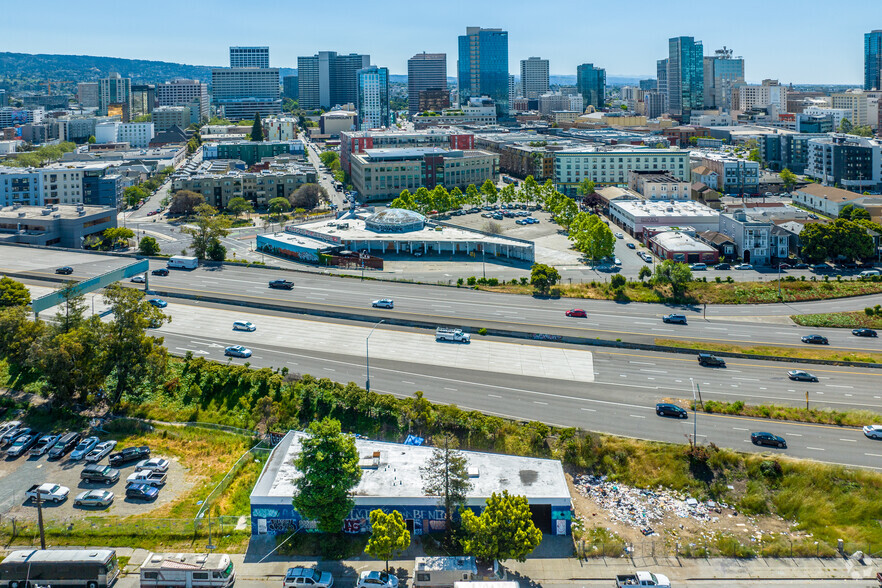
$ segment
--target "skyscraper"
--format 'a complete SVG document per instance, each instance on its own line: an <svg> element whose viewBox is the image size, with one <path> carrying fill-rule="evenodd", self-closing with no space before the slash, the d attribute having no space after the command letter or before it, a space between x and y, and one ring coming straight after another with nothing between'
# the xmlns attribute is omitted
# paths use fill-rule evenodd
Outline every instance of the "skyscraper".
<svg viewBox="0 0 882 588"><path fill-rule="evenodd" d="M388 126L390 122L389 89L389 77L388 68L372 66L358 70L357 74L358 99L357 106L359 130L368 130Z"/></svg>
<svg viewBox="0 0 882 588"><path fill-rule="evenodd" d="M98 109L99 115L105 116L117 114L121 116L123 122L127 122L131 115L132 106L131 85L131 78L122 78L119 73L111 72L108 77L99 80L99 84Z"/></svg>
<svg viewBox="0 0 882 588"><path fill-rule="evenodd" d="M667 112L668 88L668 59L666 58L657 61L657 91L661 98L663 112Z"/></svg>
<svg viewBox="0 0 882 588"><path fill-rule="evenodd" d="M262 118L281 113L281 105L278 68L217 68L212 70L212 91L213 101L219 110L219 115L232 121L251 120L258 111Z"/></svg>
<svg viewBox="0 0 882 588"><path fill-rule="evenodd" d="M269 68L269 47L230 47L230 68L237 68L254 67L259 68Z"/></svg>
<svg viewBox="0 0 882 588"><path fill-rule="evenodd" d="M411 116L419 112L420 93L429 90L446 90L447 84L447 58L445 53L435 53L429 54L424 52L414 55L408 62L408 111Z"/></svg>
<svg viewBox="0 0 882 588"><path fill-rule="evenodd" d="M680 117L687 122L693 110L702 110L704 106L704 97L703 82L704 78L703 55L703 46L701 42L696 42L693 37L683 37L669 38L669 53L667 73L667 90L669 111L672 115Z"/></svg>
<svg viewBox="0 0 882 588"><path fill-rule="evenodd" d="M497 116L509 116L508 32L500 29L485 29L478 27L467 27L466 35L458 36L458 62L457 67L459 100L460 104L466 104L471 97L489 96L496 102Z"/></svg>
<svg viewBox="0 0 882 588"><path fill-rule="evenodd" d="M864 45L865 68L864 69L864 90L882 90L882 30L875 30L865 34Z"/></svg>
<svg viewBox="0 0 882 588"><path fill-rule="evenodd" d="M707 56L703 58L703 96L704 108L717 108L730 111L732 104L732 88L745 83L744 74L744 63L742 58L732 58L733 51L725 47L715 51L715 56Z"/></svg>
<svg viewBox="0 0 882 588"><path fill-rule="evenodd" d="M347 104L358 104L357 72L370 66L370 56L358 54L340 55L332 51L322 51L313 56L298 56L298 73L299 101L301 108L309 109L324 108Z"/></svg>
<svg viewBox="0 0 882 588"><path fill-rule="evenodd" d="M526 60L521 60L520 64L521 76L521 85L523 97L530 99L535 99L549 91L549 61L538 57L531 57Z"/></svg>
<svg viewBox="0 0 882 588"><path fill-rule="evenodd" d="M590 105L598 109L604 107L605 103L605 90L606 74L605 69L595 67L590 63L577 66L577 78L576 83L577 91L582 95L586 109Z"/></svg>
<svg viewBox="0 0 882 588"><path fill-rule="evenodd" d="M210 113L210 103L208 89L208 85L197 80L176 79L171 82L165 82L156 86L156 98L158 106L186 106L190 108L191 122L198 123L208 120Z"/></svg>
<svg viewBox="0 0 882 588"><path fill-rule="evenodd" d="M298 100L299 96L299 85L298 76L295 75L283 76L283 97L287 99Z"/></svg>

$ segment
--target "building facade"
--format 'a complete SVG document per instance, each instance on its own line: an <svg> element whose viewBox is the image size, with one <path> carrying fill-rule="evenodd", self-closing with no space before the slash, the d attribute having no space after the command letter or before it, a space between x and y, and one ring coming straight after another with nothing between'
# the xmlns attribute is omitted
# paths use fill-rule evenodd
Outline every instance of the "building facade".
<svg viewBox="0 0 882 588"><path fill-rule="evenodd" d="M657 60L657 91L662 96L663 108L663 112L668 112L668 72L669 58L664 58L666 59Z"/></svg>
<svg viewBox="0 0 882 588"><path fill-rule="evenodd" d="M760 108L765 108L771 105L775 105L779 112L786 112L787 104L787 87L779 84L777 80L773 80L768 79L762 81L762 85L742 85L738 87L739 101L739 109L745 111Z"/></svg>
<svg viewBox="0 0 882 588"><path fill-rule="evenodd" d="M719 192L739 195L744 194L759 194L759 182L761 165L757 162L711 153L700 160L700 165L710 170L716 175L717 181L716 185L706 184Z"/></svg>
<svg viewBox="0 0 882 588"><path fill-rule="evenodd" d="M437 112L450 107L450 93L444 88L440 89L427 89L419 92L417 108L416 112L419 113L429 111ZM495 108L494 110L494 118L495 116Z"/></svg>
<svg viewBox="0 0 882 588"><path fill-rule="evenodd" d="M94 206L68 206L34 207L30 206L16 206L0 210L0 242L16 243L82 249L85 241L93 236L98 237L105 229L117 227L117 212L115 208Z"/></svg>
<svg viewBox="0 0 882 588"><path fill-rule="evenodd" d="M704 89L704 109L721 109L725 111L732 110L732 92L737 86L745 83L744 72L744 62L742 58L738 57L733 58L731 49L725 47L715 51L715 56L707 56L703 57L704 71L703 79Z"/></svg>
<svg viewBox="0 0 882 588"><path fill-rule="evenodd" d="M576 84L577 90L582 97L585 107L592 106L596 109L602 109L605 105L605 95L606 73L605 69L601 68L597 68L591 63L578 65Z"/></svg>
<svg viewBox="0 0 882 588"><path fill-rule="evenodd" d="M457 150L471 150L475 148L475 136L471 133L458 130L436 129L414 132L386 131L340 131L340 160L343 171L351 174L351 156L369 149L390 148L434 147Z"/></svg>
<svg viewBox="0 0 882 588"><path fill-rule="evenodd" d="M786 232L781 230L772 222L754 219L743 211L736 211L732 213L724 213L720 215L719 232L734 240L737 255L746 263L761 265L769 265L779 260L786 259L789 255L789 236Z"/></svg>
<svg viewBox="0 0 882 588"><path fill-rule="evenodd" d="M808 140L827 137L827 133L800 133L794 134L782 134L764 135L758 139L761 159L764 167L779 172L786 168L798 175L804 174L808 163Z"/></svg>
<svg viewBox="0 0 882 588"><path fill-rule="evenodd" d="M263 159L288 154L303 156L305 147L302 141L266 141L260 142L244 141L204 144L203 149L203 156L204 160L219 159L237 159L243 161L249 167L259 162Z"/></svg>
<svg viewBox="0 0 882 588"><path fill-rule="evenodd" d="M218 110L218 115L231 121L252 120L259 111L262 118L282 113L279 82L279 70L275 68L218 68L212 70L212 89L213 101Z"/></svg>
<svg viewBox="0 0 882 588"><path fill-rule="evenodd" d="M299 78L295 75L290 75L286 76L283 76L282 81L283 86L282 93L282 97L285 99L289 99L297 101L299 98Z"/></svg>
<svg viewBox="0 0 882 588"><path fill-rule="evenodd" d="M151 114L156 105L156 100L155 85L151 84L142 84L134 85L131 86L132 102L132 118Z"/></svg>
<svg viewBox="0 0 882 588"><path fill-rule="evenodd" d="M177 176L172 181L173 191L189 190L203 195L209 204L219 209L224 209L232 198L241 197L251 202L256 206L266 206L269 201L277 197L287 198L301 186L307 183L317 183L316 171L310 166L284 165L270 166L268 169L256 172L231 171L223 174L199 173Z"/></svg>
<svg viewBox="0 0 882 588"><path fill-rule="evenodd" d="M349 104L356 104L358 99L357 72L370 66L370 56L358 54L340 55L332 51L322 51L313 56L298 56L298 69L299 103L301 107L307 109L329 108Z"/></svg>
<svg viewBox="0 0 882 588"><path fill-rule="evenodd" d="M835 93L831 94L832 108L846 110L851 114L847 117L853 126L864 126L868 124L868 95L860 91L849 91L847 92Z"/></svg>
<svg viewBox="0 0 882 588"><path fill-rule="evenodd" d="M163 132L175 125L185 130L191 123L192 119L189 106L161 106L154 109L152 116L152 120L155 132L158 133Z"/></svg>
<svg viewBox="0 0 882 588"><path fill-rule="evenodd" d="M878 191L882 185L882 145L879 141L851 135L836 134L826 137L810 139L808 143L808 163L804 174L827 186L835 186L860 192L865 191Z"/></svg>
<svg viewBox="0 0 882 588"><path fill-rule="evenodd" d="M119 73L112 72L108 77L99 80L99 90L98 113L103 116L114 115L119 115L124 122L129 120L132 110L131 78L122 78Z"/></svg>
<svg viewBox="0 0 882 588"><path fill-rule="evenodd" d="M97 82L82 82L77 84L77 100L83 108L98 108L99 104L99 91L100 84ZM1 101L0 106L4 105Z"/></svg>
<svg viewBox="0 0 882 588"><path fill-rule="evenodd" d="M598 186L627 186L629 172L633 170L646 170L665 172L681 181L688 181L690 177L689 152L676 149L626 148L598 148L591 147L569 149L555 152L554 183L557 190L569 196L575 196L581 182L587 179L594 182Z"/></svg>
<svg viewBox="0 0 882 588"><path fill-rule="evenodd" d="M692 110L704 110L704 87L703 44L692 37L683 36L669 39L669 54L667 68L667 91L669 112L673 115L688 120L691 115Z"/></svg>
<svg viewBox="0 0 882 588"><path fill-rule="evenodd" d="M96 124L95 135L97 144L117 143L128 143L133 148L146 148L155 135L154 122L134 123L106 122Z"/></svg>
<svg viewBox="0 0 882 588"><path fill-rule="evenodd" d="M171 82L165 82L156 86L156 96L157 106L185 106L190 109L191 121L184 128L190 124L198 124L208 121L210 116L210 102L208 90L208 85L196 80L176 79Z"/></svg>
<svg viewBox="0 0 882 588"><path fill-rule="evenodd" d="M679 228L690 227L696 231L718 230L719 222L719 213L703 204L693 201L678 201L672 202L618 199L610 202L609 207L609 218L631 235L642 240L645 236L645 231L654 227L660 227Z"/></svg>
<svg viewBox="0 0 882 588"><path fill-rule="evenodd" d="M246 47L242 46L236 47L231 46L229 49L230 57L230 68L269 68L269 47L259 46L261 47Z"/></svg>
<svg viewBox="0 0 882 588"><path fill-rule="evenodd" d="M508 32L500 29L486 29L478 27L467 27L467 33L458 37L458 64L457 68L458 80L459 104L466 104L471 97L488 96L496 102L497 116L506 117L509 113Z"/></svg>
<svg viewBox="0 0 882 588"><path fill-rule="evenodd" d="M548 92L550 88L549 61L538 57L531 57L525 60L521 60L520 65L521 85L523 97L530 99L535 99Z"/></svg>
<svg viewBox="0 0 882 588"><path fill-rule="evenodd" d="M649 200L689 200L691 195L691 183L687 180L682 180L667 173L662 173L651 170L630 170L628 174L628 187Z"/></svg>
<svg viewBox="0 0 882 588"><path fill-rule="evenodd" d="M388 68L373 66L357 71L358 98L357 102L358 122L360 130L369 130L375 128L386 127L390 125L389 85L389 75Z"/></svg>
<svg viewBox="0 0 882 588"><path fill-rule="evenodd" d="M495 105L490 100L488 105L474 106L470 105L457 108L451 108L443 109L440 113L433 111L421 112L413 117L414 129L419 130L437 126L480 125L494 125L497 121Z"/></svg>
<svg viewBox="0 0 882 588"><path fill-rule="evenodd" d="M882 90L882 30L875 30L864 35L864 90Z"/></svg>
<svg viewBox="0 0 882 588"><path fill-rule="evenodd" d="M423 52L415 55L408 60L408 112L410 116L425 110L439 110L449 105L449 95L447 91L447 57L445 53L427 53ZM434 103L440 103L441 95L447 96L447 103L442 106L424 107L420 102L423 97L422 92L430 92L434 93L435 98L430 100ZM428 93L425 99L429 100Z"/></svg>
<svg viewBox="0 0 882 588"><path fill-rule="evenodd" d="M83 203L82 185L83 181L83 170L75 166L54 165L42 168L0 168L0 205L4 206L17 205L37 206L54 205L75 205Z"/></svg>

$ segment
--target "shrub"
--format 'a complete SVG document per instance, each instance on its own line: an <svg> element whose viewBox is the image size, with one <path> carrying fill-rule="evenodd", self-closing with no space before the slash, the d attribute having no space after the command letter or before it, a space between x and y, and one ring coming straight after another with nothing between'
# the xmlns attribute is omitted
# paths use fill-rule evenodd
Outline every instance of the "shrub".
<svg viewBox="0 0 882 588"><path fill-rule="evenodd" d="M478 334L483 336L487 334L487 329L485 328L479 328L477 332Z"/></svg>
<svg viewBox="0 0 882 588"><path fill-rule="evenodd" d="M760 465L760 471L766 478L773 479L779 479L783 476L783 471L780 463L776 460L763 460Z"/></svg>
<svg viewBox="0 0 882 588"><path fill-rule="evenodd" d="M866 316L870 317L874 316L875 312L873 308L869 307L866 307L864 310Z"/></svg>
<svg viewBox="0 0 882 588"><path fill-rule="evenodd" d="M464 281L464 279L462 278L458 278L457 281L457 285L458 287L463 285Z"/></svg>
<svg viewBox="0 0 882 588"><path fill-rule="evenodd" d="M720 276L716 276L715 278L715 282L717 283L721 283L722 282L722 278Z"/></svg>
<svg viewBox="0 0 882 588"><path fill-rule="evenodd" d="M611 286L614 288L623 288L627 284L627 280L624 275L618 274L614 274L611 279Z"/></svg>
<svg viewBox="0 0 882 588"><path fill-rule="evenodd" d="M527 276L522 276L520 279L520 285L525 286L529 283L529 278L525 277Z"/></svg>
<svg viewBox="0 0 882 588"><path fill-rule="evenodd" d="M472 276L468 278L467 279L467 283L469 286L473 286L475 285L477 280L476 277Z"/></svg>
<svg viewBox="0 0 882 588"><path fill-rule="evenodd" d="M486 283L490 286L498 286L499 282L498 278L489 278Z"/></svg>

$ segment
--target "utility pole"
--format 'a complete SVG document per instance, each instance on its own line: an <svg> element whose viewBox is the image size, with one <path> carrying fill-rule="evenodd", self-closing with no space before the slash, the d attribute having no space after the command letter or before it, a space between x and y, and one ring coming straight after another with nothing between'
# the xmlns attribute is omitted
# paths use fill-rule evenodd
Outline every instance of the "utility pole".
<svg viewBox="0 0 882 588"><path fill-rule="evenodd" d="M365 387L367 392L370 392L370 384L369 361L369 340L374 330L378 326L383 323L385 319L382 319L372 328L369 334L366 338L366 383Z"/></svg>
<svg viewBox="0 0 882 588"><path fill-rule="evenodd" d="M39 529L41 550L46 550L44 528L42 506L41 496L38 488L36 492L36 502L38 513L38 525Z"/></svg>

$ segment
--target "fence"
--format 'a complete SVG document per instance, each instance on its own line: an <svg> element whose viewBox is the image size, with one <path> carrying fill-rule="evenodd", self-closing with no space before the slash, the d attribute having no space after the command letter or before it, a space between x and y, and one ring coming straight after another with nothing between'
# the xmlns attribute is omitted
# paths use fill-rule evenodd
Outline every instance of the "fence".
<svg viewBox="0 0 882 588"><path fill-rule="evenodd" d="M209 510L211 506L226 490L235 479L238 473L251 460L249 459L255 457L267 459L272 449L264 446L264 442L260 441L243 454L233 465L224 477L202 502L201 506L195 517L198 520L202 519Z"/></svg>

